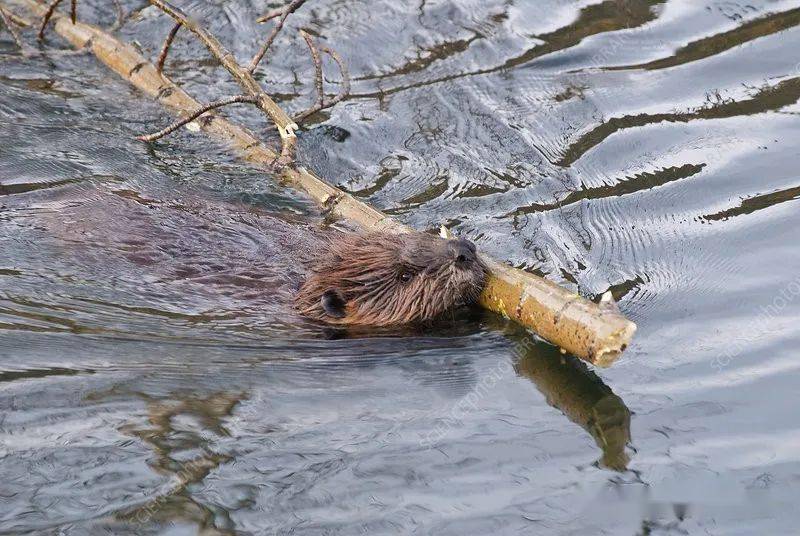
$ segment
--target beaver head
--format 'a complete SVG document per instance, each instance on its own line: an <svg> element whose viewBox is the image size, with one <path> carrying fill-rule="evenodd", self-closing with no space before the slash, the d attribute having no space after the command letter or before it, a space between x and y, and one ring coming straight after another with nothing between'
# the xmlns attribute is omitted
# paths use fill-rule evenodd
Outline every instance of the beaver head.
<svg viewBox="0 0 800 536"><path fill-rule="evenodd" d="M384 233L357 234L353 233L336 233L328 237L322 246L313 252L309 263L311 272L299 290L295 302L297 308L304 316L334 324L355 324L381 326L410 323L432 319L453 308L474 302L482 291L486 277L486 268L477 256L474 244L464 239L450 240L423 233L394 234Z"/></svg>

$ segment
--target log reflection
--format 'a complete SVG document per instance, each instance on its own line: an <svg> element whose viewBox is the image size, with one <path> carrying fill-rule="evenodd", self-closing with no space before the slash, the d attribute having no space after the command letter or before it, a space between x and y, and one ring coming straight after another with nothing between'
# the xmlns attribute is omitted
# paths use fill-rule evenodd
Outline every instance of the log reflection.
<svg viewBox="0 0 800 536"><path fill-rule="evenodd" d="M621 398L614 393L590 368L574 357L561 355L557 350L537 344L528 346L520 352L518 363L514 366L517 373L530 379L545 396L548 403L560 411L571 421L577 424L591 435L602 451L602 455L598 462L602 467L618 471L626 471L629 460L626 448L630 441L630 411Z"/></svg>

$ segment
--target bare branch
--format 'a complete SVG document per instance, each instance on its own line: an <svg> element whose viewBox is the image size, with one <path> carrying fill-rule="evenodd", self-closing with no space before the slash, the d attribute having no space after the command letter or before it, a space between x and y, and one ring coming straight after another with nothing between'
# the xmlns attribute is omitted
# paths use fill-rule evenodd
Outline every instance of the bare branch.
<svg viewBox="0 0 800 536"><path fill-rule="evenodd" d="M165 40L162 47L157 63L156 67L158 72L161 73L163 69L170 47L176 36L181 26L180 21L173 26Z"/></svg>
<svg viewBox="0 0 800 536"><path fill-rule="evenodd" d="M310 34L303 30L300 30L300 34L304 39L310 51L315 70L315 85L317 97L316 101L312 108L322 109L324 103L324 98L323 77L322 64L319 52L316 47Z"/></svg>
<svg viewBox="0 0 800 536"><path fill-rule="evenodd" d="M8 30L16 44L20 49L24 49L24 44L19 34L13 24L9 15L1 5L0 7L0 19L5 26Z"/></svg>
<svg viewBox="0 0 800 536"><path fill-rule="evenodd" d="M13 12L9 12L6 8L6 14L12 22L13 22L18 26L26 28L32 26L32 23L26 19Z"/></svg>
<svg viewBox="0 0 800 536"><path fill-rule="evenodd" d="M77 21L77 0L71 0L70 16L72 24L74 25Z"/></svg>
<svg viewBox="0 0 800 536"><path fill-rule="evenodd" d="M282 28L288 16L294 12L305 3L306 0L293 0L292 2L279 10L276 10L259 19L259 22L269 20L276 18L280 15L279 19L272 31L262 46L253 58L248 68L249 73L253 73L264 56L267 52Z"/></svg>
<svg viewBox="0 0 800 536"><path fill-rule="evenodd" d="M57 7L63 0L54 0L48 7L43 19L40 29L38 33L38 38L43 39L46 28Z"/></svg>
<svg viewBox="0 0 800 536"><path fill-rule="evenodd" d="M269 21L277 17L283 15L285 8L278 8L271 11L260 17L255 21L258 23L264 23Z"/></svg>
<svg viewBox="0 0 800 536"><path fill-rule="evenodd" d="M342 57L333 49L324 45L321 50L332 58L339 68L341 79L341 88L338 94L332 99L325 103L325 107L330 107L340 102L349 96L351 89L351 82L348 68Z"/></svg>
<svg viewBox="0 0 800 536"><path fill-rule="evenodd" d="M228 105L236 103L241 103L258 104L258 98L253 96L239 95L222 99L208 104L196 110L185 117L173 123L161 130L152 134L137 136L138 140L149 142L155 141L173 132L183 126L193 121L208 111Z"/></svg>
<svg viewBox="0 0 800 536"><path fill-rule="evenodd" d="M125 22L126 16L125 10L119 0L113 0L115 7L117 16L115 22L108 30L110 32L114 32L118 30L122 27Z"/></svg>
<svg viewBox="0 0 800 536"><path fill-rule="evenodd" d="M257 106L273 120L280 134L282 145L278 165L283 166L290 164L293 160L296 141L295 131L297 124L270 98L248 70L240 66L234 57L213 35L166 0L149 0L151 4L161 10L194 34L200 39L209 51L229 72L249 96L257 97Z"/></svg>
<svg viewBox="0 0 800 536"><path fill-rule="evenodd" d="M326 46L322 46L321 50L328 55L335 61L339 68L341 77L341 88L338 94L330 100L319 99L315 105L306 110L295 115L294 120L299 123L314 114L324 109L330 108L343 100L350 94L351 85L349 71L342 57L334 50ZM322 94L320 89L320 96Z"/></svg>

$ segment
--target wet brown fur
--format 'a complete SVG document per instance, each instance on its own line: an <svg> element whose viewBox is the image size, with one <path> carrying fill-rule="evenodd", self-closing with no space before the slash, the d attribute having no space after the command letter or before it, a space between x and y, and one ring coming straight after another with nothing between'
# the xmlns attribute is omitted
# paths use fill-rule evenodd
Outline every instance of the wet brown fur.
<svg viewBox="0 0 800 536"><path fill-rule="evenodd" d="M309 259L310 272L295 298L295 305L300 313L311 318L333 324L386 326L419 322L432 319L459 306L473 303L478 297L485 283L486 269L476 254L474 244L465 240L448 240L424 233L395 234L381 233L358 234L336 232L325 237L319 247L315 247Z"/></svg>

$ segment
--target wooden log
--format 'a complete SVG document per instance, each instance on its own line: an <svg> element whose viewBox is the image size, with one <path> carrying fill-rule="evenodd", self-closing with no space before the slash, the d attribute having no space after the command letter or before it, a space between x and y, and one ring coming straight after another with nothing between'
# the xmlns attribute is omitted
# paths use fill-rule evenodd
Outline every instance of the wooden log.
<svg viewBox="0 0 800 536"><path fill-rule="evenodd" d="M487 285L480 299L480 304L521 324L564 351L598 366L610 366L628 346L637 327L613 307L605 307L592 302L543 278L508 266L481 254L490 272ZM118 40L98 27L80 22L72 24L68 17L57 12L53 16L55 31L77 48L88 47L100 61L142 91L183 117L203 106L169 79L133 47ZM354 221L366 229L402 233L411 229L329 184L302 167L287 166L281 170L282 179L303 191L333 215ZM213 137L225 143L250 162L270 166L280 155L264 145L250 132L218 116L209 114L199 121L200 128ZM255 87L249 73L230 62L234 59L228 54L225 66L241 84L258 96L284 136L293 136L294 125L285 113ZM7 0L6 4L24 8L36 16L42 17L48 8L35 0ZM213 37L192 21L187 28L200 37L208 47L224 50ZM177 20L184 15L173 12L171 16ZM163 6L164 2L150 0L154 4Z"/></svg>

